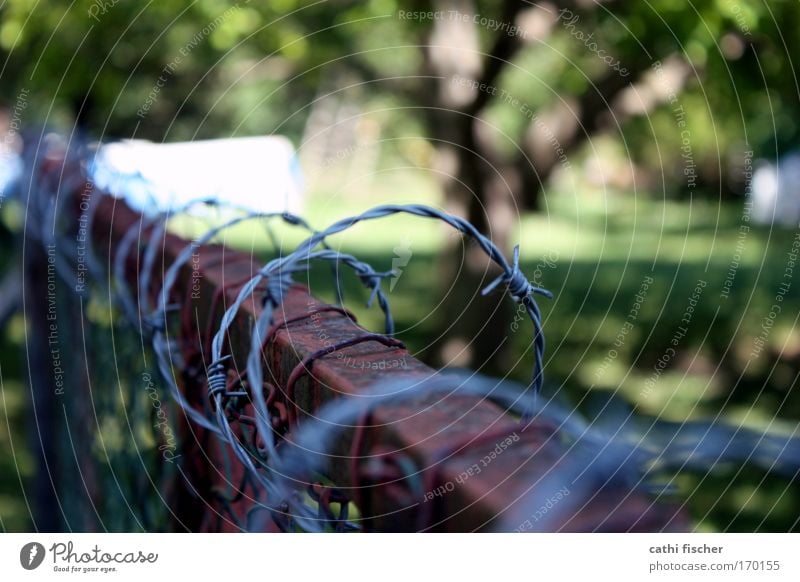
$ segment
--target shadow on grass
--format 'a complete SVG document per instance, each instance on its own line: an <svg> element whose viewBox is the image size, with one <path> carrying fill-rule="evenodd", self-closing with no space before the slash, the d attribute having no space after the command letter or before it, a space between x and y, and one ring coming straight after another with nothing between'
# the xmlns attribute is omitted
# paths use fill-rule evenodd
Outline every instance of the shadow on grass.
<svg viewBox="0 0 800 582"><path fill-rule="evenodd" d="M723 248L705 261L561 261L543 271L541 282L556 294L555 301L541 300L547 340L546 381L550 389L561 390L585 412L593 407L590 403L608 392L626 400L638 413L679 422L698 418L715 419L759 430L797 430L800 406L797 388L800 371L800 333L795 327L800 308L800 280L780 295L794 233L771 233L768 252L757 263L734 267L731 248ZM700 529L736 531L797 531L800 502L796 481L748 468L731 467L706 474L691 473L678 476L682 494L678 501L686 503ZM447 289L447 282L436 281L437 261L432 255L416 253L390 297L401 337L420 358L435 366L437 361L432 340L445 328L439 301ZM519 331L506 333L518 364L508 370L510 377L526 382L530 373L529 322L521 322ZM380 330L379 316L359 308L365 293L354 278L344 276L349 307L356 309L367 328ZM314 293L332 301L333 293L328 272L314 270L308 282ZM378 270L391 270L391 256L358 254ZM481 297L477 296L467 317L483 317ZM543 263L529 260L522 265L524 273L533 273ZM772 320L769 313L780 303L780 313Z"/></svg>

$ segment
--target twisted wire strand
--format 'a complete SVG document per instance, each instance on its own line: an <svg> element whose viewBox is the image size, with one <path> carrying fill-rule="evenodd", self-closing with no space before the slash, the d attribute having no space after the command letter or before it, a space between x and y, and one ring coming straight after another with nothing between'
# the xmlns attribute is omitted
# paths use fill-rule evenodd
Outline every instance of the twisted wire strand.
<svg viewBox="0 0 800 582"><path fill-rule="evenodd" d="M535 393L540 392L543 384L543 362L545 343L540 309L535 299L535 294L553 299L553 294L547 290L532 283L526 278L520 269L519 260L519 246L514 247L512 262L508 261L498 247L467 220L425 205L413 204L409 205L385 205L376 207L361 214L337 221L326 229L318 232L299 245L297 249L283 260L290 263L305 254L309 254L319 241L346 230L361 222L378 219L396 214L407 214L441 221L462 233L472 238L488 257L500 267L502 273L481 291L484 296L499 288L503 287L515 301L522 303L534 326L533 346L535 358L530 388Z"/></svg>
<svg viewBox="0 0 800 582"><path fill-rule="evenodd" d="M262 435L268 459L277 457L276 437L269 421L269 412L262 392L258 387L265 385L261 350L273 320L274 311L281 303L292 281L291 273L307 269L312 260L318 259L349 266L371 291L368 306L376 299L384 312L387 335L392 335L394 330L393 320L386 296L380 289L381 280L394 272L380 273L351 255L328 249L313 251L325 239L362 221L404 212L414 215L442 220L463 233L474 238L489 257L501 267L502 273L483 290L484 296L503 284L514 298L523 303L534 324L536 335L534 340L536 360L531 387L534 394L538 392L542 382L541 365L544 347L539 309L533 297L536 293L552 298L549 292L528 282L519 270L519 249L515 249L512 262L508 262L496 246L469 222L428 207L419 205L405 206L392 205L374 209L364 214L339 221L323 231L314 233L287 256L271 260L241 288L235 300L225 312L212 342L212 373L214 377L209 376L209 383L219 387L222 383L221 375L225 373L222 352L223 342L229 328L245 300L252 295L265 278L268 283L264 293L263 308L252 329L250 349L247 358L247 379L251 389L251 398L255 412L254 420L257 432Z"/></svg>
<svg viewBox="0 0 800 582"><path fill-rule="evenodd" d="M153 312L147 315L147 319L152 322L167 321L168 301L181 269L186 265L196 251L224 231L246 221L279 218L292 225L298 225L314 232L303 219L287 213L250 213L232 219L207 231L204 235L186 245L167 269L158 297L158 303ZM157 325L154 329L153 344L161 372L168 384L171 392L179 404L196 423L224 439L224 429L209 420L207 416L190 405L182 395L174 377L173 366L175 360L167 336L166 326ZM224 366L220 366L220 358L216 357L209 367L213 372L209 375L209 383L213 382L215 386L219 383L219 376L224 373Z"/></svg>
<svg viewBox="0 0 800 582"><path fill-rule="evenodd" d="M470 223L428 207L388 205L336 222L324 231L314 232L301 218L283 213L247 214L214 229L184 249L168 269L148 320L165 324L156 326L151 341L159 360L159 368L176 402L195 422L229 444L235 459L245 467L245 479L253 488L262 487L269 503L257 503L254 513L264 509L287 526L319 532L335 520L352 526L348 517L334 516L323 507L334 493L321 493L318 508L310 507L297 486L307 486L326 471L326 459L335 433L348 428L363 432L365 423L356 422L383 403L434 394L460 393L489 398L520 417L522 425L539 419L554 422L558 429L580 451L569 475L581 475L591 466L595 478L618 479L656 494L660 490L647 488L650 476L670 470L707 470L718 463L743 462L795 477L800 466L800 446L795 435L773 435L709 422L671 423L655 420L649 427L632 417L614 426L583 419L570 407L551 400L545 403L536 398L542 386L542 360L544 348L541 314L534 295L553 297L549 292L526 281L519 268L519 248L515 246L511 262ZM264 398L261 347L274 326L273 315L292 283L291 274L307 270L311 261L319 260L331 263L338 293L338 266L349 266L370 292L368 306L377 301L385 316L386 335L394 333L393 318L380 282L393 272L378 272L353 256L326 248L325 239L360 222L400 213L441 220L473 239L503 272L481 291L485 295L502 288L514 299L523 304L534 325L535 368L529 388L476 376L460 377L442 373L413 387L379 386L364 399L343 399L326 406L316 419L301 423L294 444L283 443L280 449L268 422L269 412ZM272 260L242 287L234 304L225 313L212 342L212 360L207 370L211 414L200 412L183 397L174 380L174 369L182 364L168 335L167 314L173 307L168 302L179 272L197 247L209 241L223 229L245 220L263 219L266 226L279 215L286 223L303 226L313 233L289 255ZM61 194L55 202L53 192L67 193L80 184L78 173L57 181L43 169L49 151L28 152L28 193L33 220L29 222L31 236L45 245L58 243L60 274L68 281L74 274L69 261L76 260L73 243L57 230L48 233L46 226L54 223L67 197ZM225 334L243 301L253 295L264 282L263 309L253 328L246 372L249 390L230 389L222 348ZM133 227L124 235L114 258L115 295L130 318L138 315L122 272L136 233ZM252 447L235 432L228 403L249 398L257 414L250 420L240 415L239 424L254 426ZM165 235L168 218L188 210L180 209L148 219L150 225L162 221L150 243ZM420 471L410 458L395 458L404 476ZM90 226L102 192L95 190L86 216ZM151 257L140 277L150 282L154 261ZM99 281L99 264L90 265L93 277ZM531 495L528 505L533 508L542 498ZM220 499L238 524L227 498ZM573 506L565 503L562 512ZM259 434L263 448L256 443Z"/></svg>
<svg viewBox="0 0 800 582"><path fill-rule="evenodd" d="M386 334L393 335L394 325L388 300L381 288L381 281L393 273L375 271L371 266L350 255L333 251L325 242L326 235L314 232L301 218L284 213L279 214L288 223L306 227L312 235L291 256L273 260L240 290L235 309L228 310L212 343L214 359L208 369L209 391L215 414L209 417L198 410L186 400L178 388L173 370L182 363L167 330L167 314L174 307L168 301L179 271L199 246L209 241L224 229L245 220L275 217L250 214L235 219L210 231L201 238L186 246L169 268L162 281L155 308L150 309L148 290L152 281L159 240L166 235L166 223L173 216L187 212L189 208L180 208L136 222L124 235L113 259L115 296L127 317L135 321L143 319L149 324L142 329L152 331L151 343L157 356L159 370L168 383L172 397L195 423L231 444L235 456L268 492L274 498L275 488L271 479L265 477L263 462L241 445L226 416L224 401L232 397L228 394L224 360L221 351L223 336L244 298L252 294L266 277L264 309L253 331L253 346L261 344L261 340L273 323L274 308L280 305L291 283L291 273L308 270L310 260L328 261L335 276L337 296L342 297L337 273L340 265L347 265L370 291L368 306L376 301L384 313ZM51 239L44 227L50 217L54 222L68 196L51 197L50 192L76 188L86 180L80 173L68 175L66 181L53 184L52 174L42 171L45 156L39 156L30 165L30 191L35 211L45 220L36 220L39 230L33 233L45 243ZM277 458L276 445L265 423L268 416L262 392L263 378L259 358L254 356L261 351L253 349L249 355L247 373L251 399L255 402L255 426L262 439L266 458ZM138 310L124 274L126 260L139 232L149 228L150 232L138 279L141 290L139 294L140 304ZM513 294L523 293L513 266L503 263L508 272L507 279L499 278L495 285L506 284ZM95 188L87 212L87 223L89 232L102 193ZM100 280L100 271L90 248L91 273L95 280ZM68 252L61 265L62 278L68 278L70 257ZM341 232L345 223L341 221L329 229L330 233ZM73 160L71 148L67 148L67 158ZM311 252L318 245L323 247L321 251ZM75 246L63 244L62 251ZM86 156L82 150L76 157ZM270 240L277 241L269 231Z"/></svg>
<svg viewBox="0 0 800 582"><path fill-rule="evenodd" d="M281 305L284 296L292 283L291 273L306 271L310 262L316 259L344 264L352 268L365 285L372 291L385 315L386 330L389 335L393 332L394 326L388 300L379 287L381 279L392 273L378 273L370 266L350 256L326 248L303 256L293 253L285 258L273 259L241 288L235 300L224 313L217 331L212 341L212 366L221 362L224 339L231 325L245 300L253 295L256 288L265 280L267 284L264 297L263 308L254 325L251 334L250 350L247 357L247 375L248 383L253 389L251 396L256 413L256 428L265 440L269 455L276 455L274 433L268 421L269 417L265 399L258 387L264 385L264 375L261 352L270 328L274 323L273 318L274 310ZM215 375L222 373L222 368L215 366ZM321 237L316 244L323 241L325 237Z"/></svg>

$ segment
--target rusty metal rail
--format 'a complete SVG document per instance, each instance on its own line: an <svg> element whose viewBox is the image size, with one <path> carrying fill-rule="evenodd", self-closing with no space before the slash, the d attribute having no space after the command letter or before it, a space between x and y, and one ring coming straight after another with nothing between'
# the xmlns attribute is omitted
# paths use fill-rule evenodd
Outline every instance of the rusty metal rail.
<svg viewBox="0 0 800 582"><path fill-rule="evenodd" d="M502 527L520 530L533 529L535 514L521 513L532 489L543 484L565 456L555 428L537 421L524 427L501 407L478 396L430 394L397 404L383 404L371 412L368 429L345 431L332 462L330 478L356 502L366 531L476 531ZM367 333L346 313L317 301L303 285L294 284L275 320L280 321L263 352L269 379L279 389L273 406L287 426L284 438L291 441L293 428L331 399L361 394L387 379L411 382L426 380L435 371L409 355L404 348L368 340L319 357L307 366L308 358L328 346L354 340ZM195 356L184 363L182 389L186 399L200 410L207 404L203 355L208 353L208 335L201 332L212 328L225 308L234 301L240 288L262 265L250 255L218 245L205 245L182 271L176 296L187 302L182 311L192 318L183 324L182 350ZM258 529L276 529L271 519L253 519L254 509L266 503L258 489L249 485L241 466L222 471L223 445L201 428L184 422L185 485L195 500L184 507L181 522L201 531L234 531L257 524ZM558 528L564 531L656 531L686 528L686 518L672 507L654 503L640 493L598 490L585 498ZM125 233L143 219L118 199L104 196L99 200L93 223L96 254L110 267L115 251ZM261 309L256 301L245 302L230 330L230 347L235 369L242 369L250 340L251 327ZM190 242L168 233L163 239L157 264L161 273ZM128 258L130 284L135 290L144 246L139 244ZM421 469L413 478L396 469L392 461L399 451ZM150 289L139 292L153 293L160 285L157 273ZM221 501L219 491L235 492ZM140 240L148 241L146 229Z"/></svg>
<svg viewBox="0 0 800 582"><path fill-rule="evenodd" d="M372 409L361 425L346 429L331 446L330 483L309 484L309 495L327 508L350 499L358 509L357 523L363 531L448 531L535 530L544 527L566 531L662 531L688 528L685 515L669 504L656 503L636 489L620 490L598 483L596 488L552 489L552 478L568 463L568 447L557 427L540 420L521 424L518 417L484 397L455 390L444 399L440 393L424 393L400 402L386 402ZM303 285L294 284L285 296L263 351L273 427L288 446L299 428L330 400L367 395L376 384L393 381L409 384L427 381L436 371L414 358L397 342L371 336L345 310L319 302ZM183 482L175 492L174 514L181 527L195 531L279 530L280 516L241 464L236 463L220 440L185 416L180 422ZM263 266L251 255L216 244L200 245L190 264L184 265L172 293L180 307L177 346L183 359L177 380L183 398L198 411L209 410L208 379L210 339L225 309L234 302L241 288ZM125 278L139 303L146 295L153 306L168 267L191 242L169 233L159 237L151 279L144 283L139 276L154 226L120 200L100 194L84 181L66 193L74 198L75 223L87 228L86 213L91 207L92 221L88 223L95 261L111 273L125 234L138 228L137 242L124 258ZM227 335L232 371L243 370L250 348L252 327L262 310L258 300L245 301ZM246 428L256 414L250 404L237 411L236 438L252 438ZM67 173L63 160L49 160L39 169L62 179ZM540 519L549 507L565 498L556 521ZM543 500L543 507L531 506L531 500Z"/></svg>

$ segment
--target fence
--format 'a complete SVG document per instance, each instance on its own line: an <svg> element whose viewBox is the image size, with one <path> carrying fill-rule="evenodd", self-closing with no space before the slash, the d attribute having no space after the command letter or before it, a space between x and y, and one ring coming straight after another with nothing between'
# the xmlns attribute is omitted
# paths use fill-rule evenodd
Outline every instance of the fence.
<svg viewBox="0 0 800 582"><path fill-rule="evenodd" d="M324 304L285 276L295 265L280 258L270 277L262 277L264 266L248 254L203 239L202 245L168 233L164 221L141 216L120 200L97 192L65 149L32 168L28 183L51 184L57 200L31 199L37 220L63 225L59 241L71 241L72 262L58 269L79 294L99 283L155 346L162 376L179 406L169 424L159 402L155 417L165 416L157 447L175 482L162 489L172 528L196 531L660 531L688 529L688 517L674 505L654 500L640 474L632 481L628 468L631 451L581 438L591 431L573 429L572 417L536 400L542 373L537 366L529 389L472 375L439 373L412 357L397 339L363 330L344 306ZM40 473L50 476L57 462L51 449L57 437L45 427L58 417L56 378L43 372L53 361L50 353L32 353L29 360L40 432ZM26 269L33 330L47 333L47 264L59 262L45 254L47 234L28 233L32 250ZM387 312L387 326L391 332L391 318L379 286L382 275L351 257L322 250L314 256L350 265ZM522 298L537 325L538 308L527 302L534 290L522 287L516 265L502 261L503 272L496 282ZM60 504L60 485L50 478L39 485L41 507ZM79 470L86 496L98 496L86 482L92 470ZM80 400L86 403L107 387L95 385ZM323 232L301 251L308 257ZM40 529L58 529L57 522L40 521ZM70 381L86 384L93 373L88 364L84 378ZM539 332L536 328L535 354L540 356ZM83 309L76 317L83 326Z"/></svg>

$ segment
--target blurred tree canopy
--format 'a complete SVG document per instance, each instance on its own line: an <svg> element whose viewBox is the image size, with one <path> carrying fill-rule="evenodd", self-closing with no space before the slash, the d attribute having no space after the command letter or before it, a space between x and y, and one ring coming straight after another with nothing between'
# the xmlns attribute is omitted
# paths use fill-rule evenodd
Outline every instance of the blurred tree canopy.
<svg viewBox="0 0 800 582"><path fill-rule="evenodd" d="M797 37L781 32L800 20L800 3L726 0L626 2L619 1L509 2L470 0L397 1L391 0L301 2L296 0L230 3L219 0L178 1L80 0L71 3L9 0L0 7L3 97L9 103L25 88L33 95L25 120L66 125L77 119L81 127L103 138L135 136L158 140L279 132L300 140L306 123L322 96L331 92L375 114L389 136L423 135L445 154L457 144L447 167L456 164L462 185L484 201L492 197L493 169L482 167L488 162L501 168L507 181L518 183L519 205L535 206L541 187L567 156L580 156L588 142L623 151L622 158L652 174L664 169L669 190L686 186L681 155L686 136L676 124L676 105L684 111L698 183L716 194L730 186L729 162L748 148L771 157L797 140L798 83L789 55L797 55Z"/></svg>
<svg viewBox="0 0 800 582"><path fill-rule="evenodd" d="M793 1L694 0L607 1L389 0L274 0L270 2L85 0L43 3L39 0L8 0L0 6L1 96L10 105L22 95L27 99L24 122L75 128L104 140L125 137L171 140L277 133L292 137L302 157L315 149L323 134L340 133L333 141L339 154L353 147L352 133L380 127L381 153L433 170L451 211L462 214L506 247L512 220L520 209L539 207L544 189L563 178L602 188L664 196L706 196L717 200L745 190L745 161L759 156L775 157L798 142L798 83L790 56L799 55L796 36L783 34L800 21L800 3ZM477 353L496 353L497 337L481 317L457 318L465 306L451 300L454 318L471 327L455 333L475 339ZM470 263L455 288L474 289L485 265ZM498 322L509 315L497 309Z"/></svg>

